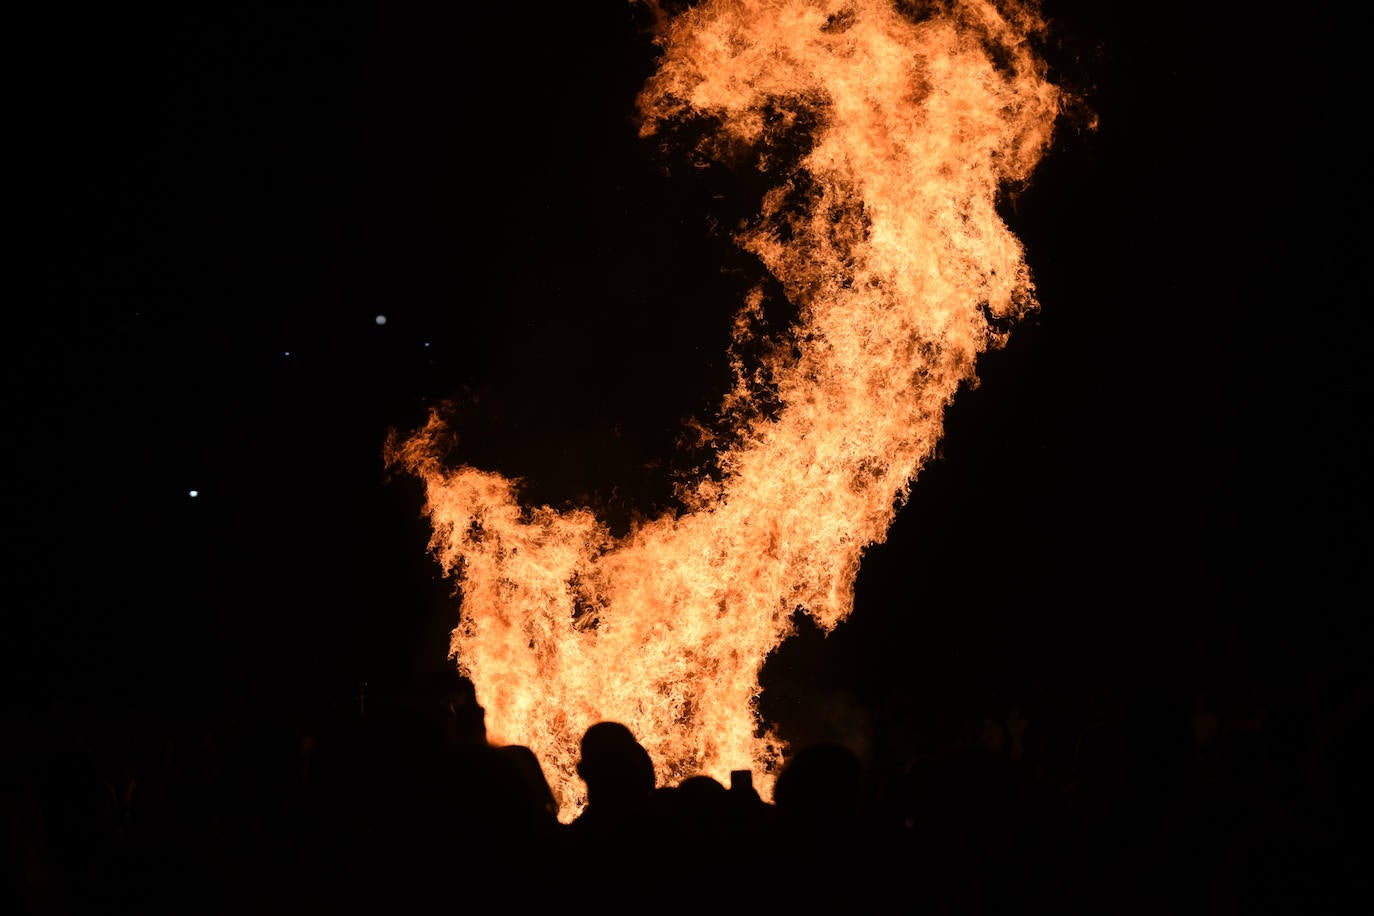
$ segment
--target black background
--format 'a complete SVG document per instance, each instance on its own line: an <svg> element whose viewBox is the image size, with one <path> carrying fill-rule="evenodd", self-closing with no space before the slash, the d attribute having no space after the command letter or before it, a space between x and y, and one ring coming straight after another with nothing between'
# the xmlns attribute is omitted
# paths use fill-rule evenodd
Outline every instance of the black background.
<svg viewBox="0 0 1374 916"><path fill-rule="evenodd" d="M750 280L750 264L709 226L732 206L730 176L690 167L636 136L633 97L654 65L642 8L610 2L521 9L278 6L274 9L74 10L22 25L13 182L26 201L18 266L38 282L12 294L5 344L8 408L11 700L61 695L152 705L269 701L309 681L337 698L443 667L458 603L430 557L418 483L388 474L381 453L388 429L411 430L440 399L474 397L461 442L465 461L526 479L531 502L597 500L649 510L663 503L683 419L709 413L726 387L729 320ZM1093 133L1067 126L1006 219L1024 243L1043 307L979 364L980 387L957 398L938 457L921 475L887 542L867 554L853 617L826 640L805 628L765 669L766 711L799 721L815 696L860 711L899 696L948 698L1037 676L1068 685L1161 678L1189 688L1248 681L1284 690L1362 671L1370 561L1370 383L1366 346L1368 177L1353 29L1300 12L1264 21L1247 5L1050 2L1053 76L1085 94L1102 121Z"/></svg>

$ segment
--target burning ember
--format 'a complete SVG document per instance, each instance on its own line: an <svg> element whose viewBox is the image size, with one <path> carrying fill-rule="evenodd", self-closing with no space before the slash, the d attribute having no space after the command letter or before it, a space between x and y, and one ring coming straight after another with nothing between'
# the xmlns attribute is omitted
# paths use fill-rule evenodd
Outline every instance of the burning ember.
<svg viewBox="0 0 1374 916"><path fill-rule="evenodd" d="M493 471L441 463L445 424L437 414L415 434L388 442L387 457L425 482L434 554L461 592L461 614L451 642L452 658L475 685L493 741L526 744L543 760L567 822L586 804L575 768L581 734L596 721L626 723L652 755L661 783L705 773L727 784L730 770L749 768L766 800L786 745L757 712L763 662L792 632L794 611L802 611L827 633L849 615L863 551L882 540L941 435L944 411L962 385L975 385L975 360L1038 302L1021 245L1000 219L995 205L1003 188L1025 182L1046 150L1065 99L1031 45L1046 25L1031 6L982 0L898 4L883 0L707 0L659 24L660 65L638 97L643 137L691 118L717 125L698 152L732 164L747 163L775 181L758 215L734 236L775 278L798 316L785 336L770 341L757 365L736 356L734 388L722 398L714 471L679 485L680 507L615 536L591 510L522 505L517 481ZM767 298L761 287L745 299L736 321L737 354L745 351Z"/></svg>

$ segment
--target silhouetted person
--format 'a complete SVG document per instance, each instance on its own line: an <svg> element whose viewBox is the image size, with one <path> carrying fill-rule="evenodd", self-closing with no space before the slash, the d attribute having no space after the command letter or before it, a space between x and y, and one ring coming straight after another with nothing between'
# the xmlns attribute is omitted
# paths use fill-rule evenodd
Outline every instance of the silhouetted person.
<svg viewBox="0 0 1374 916"><path fill-rule="evenodd" d="M587 789L587 805L571 825L577 835L608 834L617 830L629 821L646 813L657 783L651 757L626 726L618 722L605 721L595 724L588 729L581 740L580 755L576 768Z"/></svg>
<svg viewBox="0 0 1374 916"><path fill-rule="evenodd" d="M452 888L452 870L459 862L495 881L494 869L505 867L519 823L519 779L511 762L486 740L481 707L476 703L471 683L454 672L416 678L394 690L377 690L370 699L366 724L352 752L351 780L334 783L336 806L357 809L356 835L347 838L348 848L337 850L349 867L336 869L347 905L394 907L398 889L405 889L405 900L432 899Z"/></svg>
<svg viewBox="0 0 1374 916"><path fill-rule="evenodd" d="M707 775L695 775L685 779L679 783L674 794L673 809L680 821L693 832L705 839L713 839L727 820L732 799L726 787L717 780Z"/></svg>
<svg viewBox="0 0 1374 916"><path fill-rule="evenodd" d="M777 812L769 833L773 838L773 868L783 876L785 901L794 908L831 912L865 912L883 902L883 883L890 878L891 859L885 855L872 824L865 818L863 765L856 753L846 746L831 742L819 742L800 747L786 762L774 786L773 801Z"/></svg>
<svg viewBox="0 0 1374 916"><path fill-rule="evenodd" d="M497 748L498 753L508 766L513 805L512 812L519 818L521 831L533 836L544 837L556 831L560 826L557 817L559 805L537 756L529 747L522 745L508 745Z"/></svg>
<svg viewBox="0 0 1374 916"><path fill-rule="evenodd" d="M657 780L651 757L625 724L605 720L593 725L583 734L576 771L587 788L587 804L565 831L565 865L573 892L584 895L583 903L592 910L603 912L643 909L642 895L658 888L663 873L662 844L668 816L656 795Z"/></svg>
<svg viewBox="0 0 1374 916"><path fill-rule="evenodd" d="M818 743L802 747L788 760L775 785L774 802L784 816L797 821L828 825L847 825L858 819L860 813L862 788L862 766L854 752L843 745L832 743Z"/></svg>
<svg viewBox="0 0 1374 916"><path fill-rule="evenodd" d="M676 787L663 787L656 791L658 810L671 822L668 838L672 852L683 871L694 871L694 863L707 856L724 855L729 844L730 819L732 800L727 789L717 780L707 775L695 775L682 780Z"/></svg>
<svg viewBox="0 0 1374 916"><path fill-rule="evenodd" d="M753 787L749 770L733 771L729 790L713 776L699 774L685 778L675 787L658 789L658 795L668 810L664 848L670 856L667 878L661 896L669 914L697 914L722 911L753 912L769 909L779 902L761 855L772 838L766 831L771 824L772 806L765 804Z"/></svg>

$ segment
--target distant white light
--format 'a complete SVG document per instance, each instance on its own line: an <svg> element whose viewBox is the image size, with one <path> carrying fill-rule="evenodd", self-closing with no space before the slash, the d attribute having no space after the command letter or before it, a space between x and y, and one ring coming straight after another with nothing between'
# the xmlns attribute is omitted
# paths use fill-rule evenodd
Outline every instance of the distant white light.
<svg viewBox="0 0 1374 916"><path fill-rule="evenodd" d="M283 354L284 357L290 357L291 353L290 351L284 351Z"/></svg>
<svg viewBox="0 0 1374 916"><path fill-rule="evenodd" d="M188 491L188 497L195 498L199 496L199 491L196 489L192 489Z"/></svg>
<svg viewBox="0 0 1374 916"><path fill-rule="evenodd" d="M427 341L423 343L425 348L429 348L431 347L431 343Z"/></svg>
<svg viewBox="0 0 1374 916"><path fill-rule="evenodd" d="M386 324L387 320L386 315L378 314L375 318L375 322L378 326Z"/></svg>

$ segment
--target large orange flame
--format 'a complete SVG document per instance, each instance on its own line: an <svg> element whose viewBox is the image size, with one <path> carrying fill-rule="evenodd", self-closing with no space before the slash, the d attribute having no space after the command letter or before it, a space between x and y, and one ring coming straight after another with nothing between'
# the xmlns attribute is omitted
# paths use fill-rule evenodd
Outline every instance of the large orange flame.
<svg viewBox="0 0 1374 916"><path fill-rule="evenodd" d="M777 180L758 216L736 235L781 285L798 316L785 341L754 366L735 360L736 386L721 403L728 430L715 451L719 469L679 488L682 509L640 522L619 537L590 510L521 505L517 482L498 473L441 462L444 423L437 414L409 439L388 443L388 458L424 480L436 560L457 579L462 601L451 656L475 685L493 741L526 743L544 762L567 822L586 804L575 768L580 736L596 720L627 723L652 755L662 784L700 773L726 781L731 770L751 768L766 799L786 745L757 712L763 662L790 634L799 609L827 633L852 612L855 580L865 548L880 543L942 432L943 414L961 385L973 385L976 356L1003 341L1007 325L1038 304L1021 245L998 216L997 198L1008 185L1023 182L1046 150L1064 100L1031 43L1045 28L1037 10L1016 2L895 3L878 0L707 0L661 23L661 64L639 96L643 136L690 117L719 124L702 151L755 165ZM758 291L743 304L736 335L746 337L764 298ZM807 138L787 161L778 138L806 124Z"/></svg>

